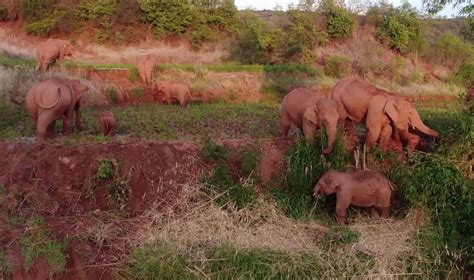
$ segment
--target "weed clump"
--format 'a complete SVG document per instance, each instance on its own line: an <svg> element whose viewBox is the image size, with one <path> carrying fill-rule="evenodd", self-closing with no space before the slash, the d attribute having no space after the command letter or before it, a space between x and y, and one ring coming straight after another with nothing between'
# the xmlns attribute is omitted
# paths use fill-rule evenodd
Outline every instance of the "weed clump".
<svg viewBox="0 0 474 280"><path fill-rule="evenodd" d="M324 67L324 71L325 75L332 77L341 78L343 78L351 74L352 67L351 66L351 62L349 58L344 56L338 56L334 55L336 56L331 56L327 58L326 63Z"/></svg>
<svg viewBox="0 0 474 280"><path fill-rule="evenodd" d="M66 242L58 241L54 236L53 232L48 228L46 223L42 217L34 217L29 220L27 224L31 229L27 234L22 236L19 241L22 253L25 258L24 267L28 271L37 259L41 258L49 263L53 272L58 273L63 272L65 268L67 260L65 253L67 246Z"/></svg>
<svg viewBox="0 0 474 280"><path fill-rule="evenodd" d="M119 175L119 163L114 159L103 159L99 161L99 165L94 179L100 183L106 183L106 187L108 191L110 197L118 206L120 210L124 210L126 206L128 199L128 181L126 178Z"/></svg>
<svg viewBox="0 0 474 280"><path fill-rule="evenodd" d="M219 145L213 141L209 138L205 138L203 141L202 152L205 157L206 158L212 160L218 161L222 161L226 160L228 156L228 152L223 146Z"/></svg>

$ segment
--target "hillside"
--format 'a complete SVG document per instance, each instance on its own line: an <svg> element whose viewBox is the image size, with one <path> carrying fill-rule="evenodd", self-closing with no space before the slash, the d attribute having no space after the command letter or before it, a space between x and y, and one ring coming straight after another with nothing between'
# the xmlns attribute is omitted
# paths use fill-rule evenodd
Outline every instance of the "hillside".
<svg viewBox="0 0 474 280"><path fill-rule="evenodd" d="M237 11L232 1L40 0L0 0L0 279L399 279L471 279L474 266L473 106L464 97L474 85L474 54L468 18L436 19L423 17L408 6L394 7L382 5L370 7L366 15L355 15L342 6L297 7L288 11ZM307 141L298 129L292 128L288 138L282 137L280 123L282 98L293 89L304 85L328 96L337 81L354 75L404 96L414 106L426 125L441 134L436 138L411 130L421 139L413 152L395 141L388 152L377 146L363 153L367 128L357 123L355 136L349 137L340 126L334 151L326 157L321 153L328 142L323 128L318 130L314 141ZM346 171L360 168L362 160L369 169L385 175L394 185L389 218L372 217L370 208L349 207L347 226L335 223L336 196L313 197L314 186L328 170ZM51 77L78 79L88 89L81 101L83 129L76 127L71 135L62 135L63 121L59 119L53 130L58 134L41 146L35 146L36 125L25 107L26 94L33 85ZM137 57L150 53L157 58L153 81L180 81L190 87L192 102L186 109L163 101L156 89L143 85L135 65ZM35 48L47 38L60 38L72 41L75 55L55 63L50 71L35 71ZM115 136L103 136L98 118L102 111L111 111L119 121Z"/></svg>

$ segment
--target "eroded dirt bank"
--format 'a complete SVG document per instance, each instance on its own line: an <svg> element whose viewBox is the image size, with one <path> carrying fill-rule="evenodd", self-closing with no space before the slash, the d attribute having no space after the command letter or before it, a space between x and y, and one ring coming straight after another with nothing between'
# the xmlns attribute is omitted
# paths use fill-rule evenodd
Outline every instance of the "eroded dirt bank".
<svg viewBox="0 0 474 280"><path fill-rule="evenodd" d="M54 274L55 279L110 279L109 268L122 261L122 257L130 252L130 242L121 242L124 238L131 239L147 225L150 217L146 217L146 210L174 212L178 210L184 185L199 182L212 170L212 165L202 155L200 143L191 142L168 143L164 142L139 142L126 143L86 144L78 146L49 145L39 150L31 144L0 142L0 184L2 188L0 215L0 241L12 267L13 279L46 279L53 275L54 268L40 257L27 266L21 243L25 236L31 238L44 233L43 228L51 229L51 238L66 241L66 272ZM259 145L262 153L258 171L262 180L269 180L283 171L284 156L291 144L288 140L266 140ZM239 149L248 145L248 141L235 140L222 143L230 150L229 164L233 176L240 176ZM29 222L35 217L43 217L45 224Z"/></svg>

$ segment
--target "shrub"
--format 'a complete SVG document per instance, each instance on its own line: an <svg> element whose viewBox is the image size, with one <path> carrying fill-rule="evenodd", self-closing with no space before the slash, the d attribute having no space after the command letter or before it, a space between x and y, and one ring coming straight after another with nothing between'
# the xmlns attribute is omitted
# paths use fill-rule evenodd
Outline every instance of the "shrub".
<svg viewBox="0 0 474 280"><path fill-rule="evenodd" d="M325 9L324 13L326 21L326 29L329 36L333 38L338 39L348 38L352 36L355 25L355 20L353 16L344 8L333 5L328 5Z"/></svg>
<svg viewBox="0 0 474 280"><path fill-rule="evenodd" d="M467 64L463 64L454 76L454 81L466 87L466 88L470 88L474 87L474 63L465 63Z"/></svg>
<svg viewBox="0 0 474 280"><path fill-rule="evenodd" d="M325 63L324 70L325 75L338 78L342 78L347 76L351 74L351 63L350 58L343 56L332 56L328 57Z"/></svg>
<svg viewBox="0 0 474 280"><path fill-rule="evenodd" d="M2 5L0 5L0 21L3 21L7 19L8 14L8 10L6 6Z"/></svg>
<svg viewBox="0 0 474 280"><path fill-rule="evenodd" d="M465 62L471 60L469 59L474 59L474 50L471 45L471 44L463 42L459 37L454 34L450 32L445 32L437 41L432 49L432 51L428 53L426 58L436 63L442 64L448 67L453 68L457 68Z"/></svg>
<svg viewBox="0 0 474 280"><path fill-rule="evenodd" d="M208 159L209 159L217 161L222 161L226 160L228 156L228 152L223 146L219 145L213 141L209 138L205 138L203 142L202 152L204 156Z"/></svg>
<svg viewBox="0 0 474 280"><path fill-rule="evenodd" d="M388 11L380 27L378 28L377 33L378 37L387 42L390 47L401 52L406 53L417 49L421 44L420 41L420 23L417 12L408 3L404 3L400 8L395 8L391 7Z"/></svg>
<svg viewBox="0 0 474 280"><path fill-rule="evenodd" d="M144 14L143 19L148 22L149 22L155 26L155 33L158 38L162 38L168 35L177 35L186 32L192 21L193 17L192 4L186 0L139 0L140 6Z"/></svg>
<svg viewBox="0 0 474 280"><path fill-rule="evenodd" d="M66 16L67 12L63 10L59 10L61 11L57 11L50 16L34 22L30 23L26 26L26 30L28 33L40 36L44 36L48 35L54 30L58 28L62 19Z"/></svg>
<svg viewBox="0 0 474 280"><path fill-rule="evenodd" d="M117 8L117 0L102 0L94 1L96 0L91 0L77 7L77 14L80 19L87 21L94 21L99 27L104 28L112 28L114 21L114 16L116 12Z"/></svg>
<svg viewBox="0 0 474 280"><path fill-rule="evenodd" d="M287 40L286 44L285 58L287 61L310 62L314 61L314 56L311 51L315 45L325 44L327 41L327 34L318 30L315 24L315 13L307 12L296 10L289 10L288 13L291 22L286 31Z"/></svg>
<svg viewBox="0 0 474 280"><path fill-rule="evenodd" d="M23 0L22 3L23 13L26 20L30 22L31 21L42 19L49 16L54 10L55 5L55 1L53 0Z"/></svg>
<svg viewBox="0 0 474 280"><path fill-rule="evenodd" d="M241 27L236 37L236 43L231 53L231 58L235 59L246 64L263 64L274 63L278 61L279 56L282 52L282 46L285 36L283 30L269 27L258 15L252 12L244 12L240 14Z"/></svg>
<svg viewBox="0 0 474 280"><path fill-rule="evenodd" d="M106 90L106 95L109 100L112 104L118 104L120 101L120 97L118 93L116 88L112 87L107 89Z"/></svg>

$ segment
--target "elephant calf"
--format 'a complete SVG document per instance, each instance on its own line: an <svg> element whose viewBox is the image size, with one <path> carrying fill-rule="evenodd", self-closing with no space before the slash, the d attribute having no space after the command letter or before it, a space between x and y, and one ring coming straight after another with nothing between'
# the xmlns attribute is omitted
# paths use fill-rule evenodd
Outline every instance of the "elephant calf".
<svg viewBox="0 0 474 280"><path fill-rule="evenodd" d="M346 224L346 210L351 205L363 207L372 207L372 217L378 212L383 218L387 218L389 214L391 196L394 186L386 177L379 173L367 170L360 170L351 172L344 172L328 171L322 176L314 188L313 195L318 198L319 197L336 193L337 200L336 207L336 219L339 224Z"/></svg>
<svg viewBox="0 0 474 280"><path fill-rule="evenodd" d="M104 111L99 114L99 122L101 129L102 132L104 136L113 136L115 133L117 122L113 112L109 111Z"/></svg>
<svg viewBox="0 0 474 280"><path fill-rule="evenodd" d="M293 124L303 131L304 135L309 139L314 139L314 135L317 129L323 125L326 129L328 141L328 146L323 152L325 155L331 153L333 149L337 131L337 125L339 117L336 104L333 100L326 98L324 94L305 88L297 88L286 95L282 102L282 107L281 124L284 138L286 137L290 128L291 124Z"/></svg>
<svg viewBox="0 0 474 280"><path fill-rule="evenodd" d="M162 81L156 83L156 91L160 94L164 95L163 98L167 104L173 100L177 100L182 108L186 107L191 100L191 96L189 87L186 84L178 82Z"/></svg>

